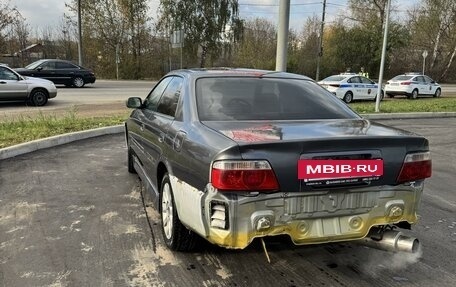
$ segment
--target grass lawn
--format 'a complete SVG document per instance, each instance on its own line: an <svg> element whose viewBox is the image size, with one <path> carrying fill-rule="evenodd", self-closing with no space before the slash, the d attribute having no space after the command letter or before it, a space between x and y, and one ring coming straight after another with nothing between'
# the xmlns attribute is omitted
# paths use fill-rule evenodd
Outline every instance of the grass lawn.
<svg viewBox="0 0 456 287"><path fill-rule="evenodd" d="M0 123L0 148L2 148L29 141L61 134L109 126L123 124L128 115L128 113L117 115L98 117L79 117L75 111L70 111L64 115L46 114L40 113L35 116L19 116L21 117L5 120Z"/></svg>
<svg viewBox="0 0 456 287"><path fill-rule="evenodd" d="M86 115L79 115L76 110L72 109L63 114L45 114L41 112L36 115L30 116L20 116L16 118L12 118L0 120L0 148L2 148L29 141L66 133L121 124L127 119L130 112L129 110L121 111L117 114L106 116L91 117ZM382 113L432 112L456 112L456 96L449 98L420 98L415 100L403 99L389 99L381 102L380 109ZM349 104L350 107L360 114L367 113L374 113L375 109L375 102L370 101L368 102L357 102Z"/></svg>
<svg viewBox="0 0 456 287"><path fill-rule="evenodd" d="M411 100L404 98L388 99L380 102L380 113L396 113L419 112L456 112L456 97L446 98L419 98L415 100ZM366 113L375 113L375 102L371 101L364 101L362 102L358 102L350 103L349 106L357 112L361 114Z"/></svg>

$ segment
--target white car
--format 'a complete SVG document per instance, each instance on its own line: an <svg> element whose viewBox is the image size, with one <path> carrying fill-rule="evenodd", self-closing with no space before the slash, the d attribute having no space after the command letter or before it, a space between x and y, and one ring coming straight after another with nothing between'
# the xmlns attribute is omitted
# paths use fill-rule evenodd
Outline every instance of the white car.
<svg viewBox="0 0 456 287"><path fill-rule="evenodd" d="M420 74L414 73L408 73L397 76L388 81L385 87L385 92L389 97L393 97L399 95L404 95L411 99L415 99L419 96L426 96L441 97L441 86L428 76Z"/></svg>
<svg viewBox="0 0 456 287"><path fill-rule="evenodd" d="M344 73L339 75L334 75L326 78L319 82L318 83L341 99L348 103L352 102L354 100L375 100L377 95L378 88L378 84L367 78L354 73ZM383 90L381 94L381 99L383 99Z"/></svg>
<svg viewBox="0 0 456 287"><path fill-rule="evenodd" d="M56 97L57 93L57 89L53 82L44 79L22 76L20 75L13 70L6 66L0 64L0 101L24 101L33 106L44 106L48 101L48 99Z"/></svg>

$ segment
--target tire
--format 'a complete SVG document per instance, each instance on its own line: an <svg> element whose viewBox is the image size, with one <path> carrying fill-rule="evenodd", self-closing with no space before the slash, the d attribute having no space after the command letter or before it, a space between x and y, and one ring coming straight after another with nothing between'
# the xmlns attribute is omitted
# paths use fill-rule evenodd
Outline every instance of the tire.
<svg viewBox="0 0 456 287"><path fill-rule="evenodd" d="M48 94L46 90L40 89L35 89L34 91L33 89L29 97L29 102L34 106L44 106L48 101Z"/></svg>
<svg viewBox="0 0 456 287"><path fill-rule="evenodd" d="M169 177L170 176L166 173L163 178L161 186L160 199L160 212L162 225L162 233L165 243L170 250L183 251L190 251L194 249L196 244L197 236L195 233L187 229L179 220L174 200L173 193Z"/></svg>
<svg viewBox="0 0 456 287"><path fill-rule="evenodd" d="M353 101L353 93L349 91L349 92L346 93L343 99L345 103L349 103Z"/></svg>
<svg viewBox="0 0 456 287"><path fill-rule="evenodd" d="M418 97L418 90L416 89L415 88L412 92L412 94L410 96L411 99L417 99Z"/></svg>
<svg viewBox="0 0 456 287"><path fill-rule="evenodd" d="M442 89L438 88L433 96L434 97L440 97L441 95L441 90Z"/></svg>
<svg viewBox="0 0 456 287"><path fill-rule="evenodd" d="M72 81L72 85L77 88L81 88L84 87L85 83L83 78L81 77L74 77Z"/></svg>

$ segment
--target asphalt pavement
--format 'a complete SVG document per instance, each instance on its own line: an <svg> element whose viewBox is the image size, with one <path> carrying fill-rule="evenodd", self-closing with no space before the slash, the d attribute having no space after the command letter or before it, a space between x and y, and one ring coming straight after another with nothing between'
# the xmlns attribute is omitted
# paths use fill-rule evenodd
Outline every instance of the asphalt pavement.
<svg viewBox="0 0 456 287"><path fill-rule="evenodd" d="M433 160L433 177L427 181L422 203L419 224L408 234L419 238L424 246L422 254L414 255L399 253L395 254L368 248L354 243L331 244L312 246L294 246L284 237L271 238L265 241L272 261L268 263L259 243L255 242L245 250L227 250L202 242L195 253L173 253L166 248L161 237L158 213L143 200L140 183L136 176L129 174L126 167L126 151L123 134L106 135L36 151L0 161L0 286L302 286L456 286L456 196L454 192L456 163L456 118L438 118L434 119L388 120L380 122L424 134L430 141Z"/></svg>

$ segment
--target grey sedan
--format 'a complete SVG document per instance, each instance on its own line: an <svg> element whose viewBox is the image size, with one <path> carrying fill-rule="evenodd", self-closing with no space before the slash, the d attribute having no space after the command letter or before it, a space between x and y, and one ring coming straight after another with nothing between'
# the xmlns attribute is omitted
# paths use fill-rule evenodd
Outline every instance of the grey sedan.
<svg viewBox="0 0 456 287"><path fill-rule="evenodd" d="M135 109L125 124L128 153L128 171L138 174L161 214L163 238L169 248L176 250L188 250L193 248L198 236L225 248L245 248L256 238L286 234L296 245L355 240L360 240L368 245L387 250L417 252L419 245L418 239L403 235L398 228L409 229L417 222L417 215L425 178L431 177L431 159L427 139L412 133L378 124L362 118L336 97L309 78L300 75L271 71L240 69L194 69L171 72L160 81L145 99L129 98L127 106Z"/></svg>
<svg viewBox="0 0 456 287"><path fill-rule="evenodd" d="M6 66L0 64L0 101L24 101L33 106L42 106L46 104L50 98L55 98L57 94L57 89L52 82L44 79L22 76L13 70Z"/></svg>

